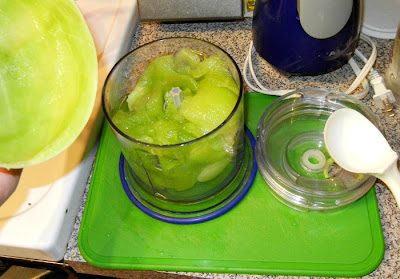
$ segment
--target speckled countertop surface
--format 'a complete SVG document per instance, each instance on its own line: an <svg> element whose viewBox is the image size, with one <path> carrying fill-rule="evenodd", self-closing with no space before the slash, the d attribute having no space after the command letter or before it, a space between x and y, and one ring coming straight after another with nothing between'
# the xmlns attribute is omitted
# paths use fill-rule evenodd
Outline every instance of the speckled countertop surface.
<svg viewBox="0 0 400 279"><path fill-rule="evenodd" d="M197 38L206 40L220 46L232 56L242 71L251 38L251 20L247 19L243 21L231 22L178 23L165 24L151 23L140 24L133 42L132 48L157 39L180 36ZM378 181L376 188L385 242L385 252L383 261L375 271L362 278L400 278L400 211L397 207L394 199L388 189ZM311 87L329 88L341 91L345 91L356 77L348 64L331 73L313 77L287 77L278 73L267 64L260 60L261 65L260 76L266 86L272 89L302 88ZM375 107L372 100L372 93L370 89L369 95L363 101L378 115L385 130L388 141L396 152L400 154L400 105L396 103L394 109L396 113L394 117L387 117L385 113ZM77 246L77 237L86 197L87 190L72 233L64 259L73 262L84 262ZM382 74L388 62L393 44L392 40L373 39L377 43L378 57L375 67ZM231 279L296 278L288 276L272 276L228 274L193 273L179 273L196 277L207 278ZM366 55L370 49L365 46Z"/></svg>

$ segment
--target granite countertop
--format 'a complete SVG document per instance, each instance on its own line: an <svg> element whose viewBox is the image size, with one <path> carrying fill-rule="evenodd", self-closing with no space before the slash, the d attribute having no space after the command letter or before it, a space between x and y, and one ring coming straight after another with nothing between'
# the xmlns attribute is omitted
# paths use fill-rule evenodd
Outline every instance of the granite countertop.
<svg viewBox="0 0 400 279"><path fill-rule="evenodd" d="M140 24L132 43L132 48L158 39L170 37L192 37L206 40L219 46L232 56L243 73L243 66L251 39L251 20L247 19L243 21L225 22L175 23L162 24L156 23L146 23ZM362 278L400 278L400 212L390 191L378 181L376 188L378 202L383 230L385 245L385 252L383 260L377 270ZM309 87L329 88L341 91L345 91L356 77L348 64L331 73L313 77L287 77L280 74L263 61L258 61L260 68L260 78L265 85L272 89L304 88ZM400 154L400 106L396 103L394 107L395 116L389 117L380 109L375 106L372 100L372 93L370 89L369 95L361 101L371 108L378 116L385 130L388 141L394 150ZM77 237L88 188L87 187L81 209L78 215L70 241L64 258L67 263L85 263L77 246ZM389 61L394 40L373 39L377 44L378 56L375 67L382 74ZM192 273L178 273L178 274L204 278L234 279L267 278L296 278L288 276L272 276L229 274ZM368 46L362 46L368 55Z"/></svg>

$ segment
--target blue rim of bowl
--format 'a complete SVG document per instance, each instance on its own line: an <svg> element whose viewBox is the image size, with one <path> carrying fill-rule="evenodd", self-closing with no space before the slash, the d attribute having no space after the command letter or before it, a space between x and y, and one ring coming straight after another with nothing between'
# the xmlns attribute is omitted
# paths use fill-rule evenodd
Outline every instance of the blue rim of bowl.
<svg viewBox="0 0 400 279"><path fill-rule="evenodd" d="M258 169L256 160L255 155L255 146L256 142L254 137L249 129L245 126L245 131L250 141L253 158L252 162L253 164L249 178L245 185L239 194L236 196L228 203L224 206L216 210L204 215L186 218L177 218L165 215L155 212L144 205L135 197L131 191L125 178L125 174L124 167L125 159L121 152L119 163L119 168L120 178L123 187L128 197L134 205L146 214L156 219L167 223L184 225L189 224L195 224L205 222L216 218L221 216L226 213L232 209L245 197L252 185L255 179Z"/></svg>

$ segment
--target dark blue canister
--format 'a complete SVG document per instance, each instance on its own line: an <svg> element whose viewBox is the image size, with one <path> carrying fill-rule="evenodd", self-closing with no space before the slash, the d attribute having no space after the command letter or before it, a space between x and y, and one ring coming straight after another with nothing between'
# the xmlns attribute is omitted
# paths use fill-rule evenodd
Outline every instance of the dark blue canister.
<svg viewBox="0 0 400 279"><path fill-rule="evenodd" d="M317 75L327 73L339 68L351 58L357 46L361 27L362 1L352 0L257 0L254 8L252 32L253 43L258 54L273 66L282 72L291 75Z"/></svg>

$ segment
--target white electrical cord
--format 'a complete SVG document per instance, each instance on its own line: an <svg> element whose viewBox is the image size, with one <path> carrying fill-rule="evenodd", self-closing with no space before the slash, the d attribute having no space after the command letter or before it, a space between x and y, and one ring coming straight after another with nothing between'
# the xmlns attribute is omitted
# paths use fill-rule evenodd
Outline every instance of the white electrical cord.
<svg viewBox="0 0 400 279"><path fill-rule="evenodd" d="M355 51L355 55L357 55L365 64L362 70L358 73L356 78L354 81L345 93L350 94L357 89L357 88L361 83L369 74L376 60L377 54L376 46L373 40L367 36L361 33L360 36L361 39L366 42L372 47L372 51L370 56L367 60L364 55L357 49Z"/></svg>
<svg viewBox="0 0 400 279"><path fill-rule="evenodd" d="M354 97L358 99L362 99L366 97L369 91L370 87L368 82L367 79L363 79L361 85L362 85L361 90L362 91L357 92L353 92L347 93L348 91L348 89L345 93L350 94ZM355 59L350 59L348 63L352 68L356 75L360 75L358 74L362 71L361 70L357 64L354 60Z"/></svg>
<svg viewBox="0 0 400 279"><path fill-rule="evenodd" d="M363 71L361 72L359 68L352 57L348 62L353 69L357 76L351 87L346 91L347 94L351 94L359 84L357 80L358 79L362 80L363 90L359 93L353 93L354 97L364 98L368 93L369 89L369 85L367 81L368 77L373 88L374 93L373 98L376 106L380 108L384 108L390 114L392 110L391 104L396 101L392 91L386 87L384 79L373 67L377 54L376 46L372 39L365 35L361 33L360 37L372 46L372 52L370 57L368 60L357 48L355 51L355 55L357 55L365 64Z"/></svg>
<svg viewBox="0 0 400 279"><path fill-rule="evenodd" d="M349 64L357 76L345 93L350 94L354 97L360 99L364 98L369 92L369 87L367 77L371 71L374 63L375 63L377 55L377 51L376 46L373 40L364 34L360 34L360 38L367 43L372 47L371 56L367 59L357 48L355 51L355 55L357 55L365 64L362 70L359 67L353 58L349 59ZM295 89L283 90L272 90L267 88L261 84L256 75L254 71L252 60L252 54L255 50L251 41L248 53L246 57L243 69L243 73L244 79L248 86L248 87L257 92L264 93L262 94L281 96L294 90ZM250 70L251 78L255 81L257 85L252 84L248 78L248 69ZM362 87L361 92L354 93L355 91L361 83Z"/></svg>
<svg viewBox="0 0 400 279"><path fill-rule="evenodd" d="M243 69L243 73L244 79L247 85L253 90L257 92L269 95L281 96L294 90L271 90L263 86L258 79L254 71L252 60L252 53L254 49L253 44L253 42L251 42L249 47L248 54L246 57ZM250 82L247 77L247 69L249 68L252 77L255 82L256 82L258 87L257 87Z"/></svg>

